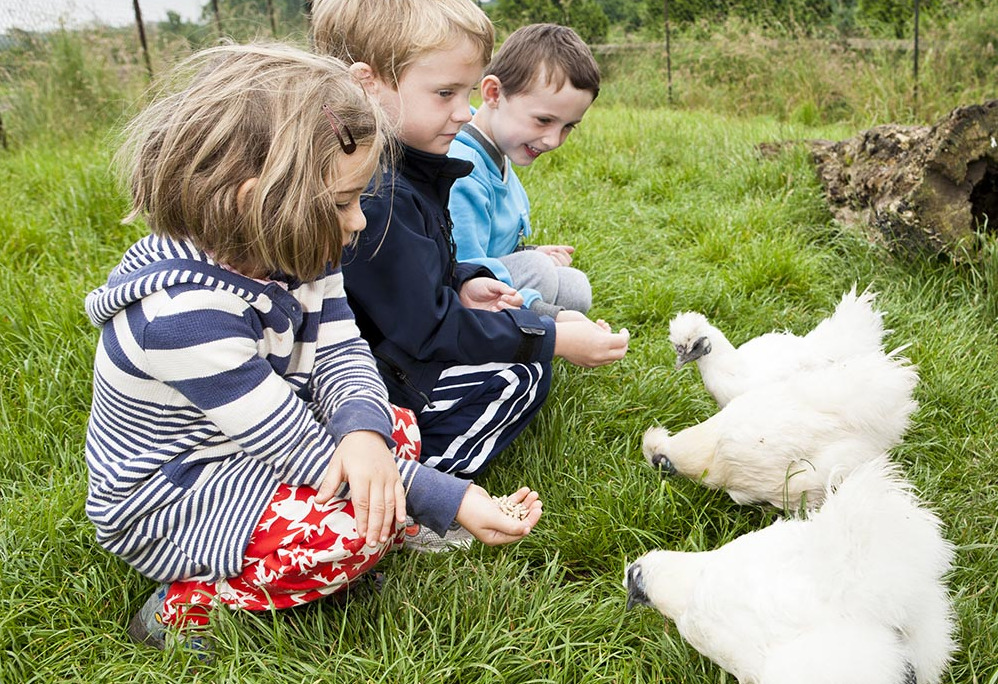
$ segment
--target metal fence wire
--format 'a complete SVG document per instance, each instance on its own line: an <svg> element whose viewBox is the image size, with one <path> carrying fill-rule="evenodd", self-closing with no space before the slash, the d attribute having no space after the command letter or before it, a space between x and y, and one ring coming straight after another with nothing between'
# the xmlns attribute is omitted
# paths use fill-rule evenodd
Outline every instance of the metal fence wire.
<svg viewBox="0 0 998 684"><path fill-rule="evenodd" d="M292 39L300 43L307 39L311 0L194 0L176 0L176 4L187 9L188 17L170 9L170 1L142 0L69 0L46 2L31 0L0 0L0 147L7 150L9 134L5 119L12 108L13 90L24 84L23 74L40 66L55 51L66 48L65 35L72 35L92 49L87 59L98 53L123 84L135 78L134 70L141 70L149 81L178 58L199 48L214 44L223 38L239 42L263 39ZM62 63L66 60L49 60Z"/></svg>
<svg viewBox="0 0 998 684"><path fill-rule="evenodd" d="M0 0L0 50L17 38L11 36L38 35L57 28L134 28L134 51L151 75L155 63L170 61L155 53L167 45L171 36L182 37L191 48L202 47L223 37L238 41L266 37L279 39L290 36L306 37L312 0L195 0L200 15L192 20L183 18L177 11L167 11L166 19L162 21L162 6L169 7L170 0L59 0L41 3L34 0ZM534 21L562 21L575 19L588 25L592 19L579 11L585 7L595 8L604 24L612 20L618 25L633 28L642 24L661 37L671 82L672 36L676 23L716 19L739 3L730 0L557 0L475 0L480 6L496 9L497 25L509 31L517 25ZM831 2L799 0L795 2L765 2L758 16L786 26L793 26L802 19L795 6L842 8L858 4L846 0ZM913 30L913 40L905 41L914 54L914 73L917 81L919 0L893 2L892 23ZM820 20L831 25L850 23L833 11ZM546 2L552 7L562 7L560 11L541 11L530 6ZM578 28L582 35L590 30ZM606 39L589 42L607 43ZM175 0L182 4L192 0Z"/></svg>
<svg viewBox="0 0 998 684"><path fill-rule="evenodd" d="M154 66L174 60L177 38L190 49L206 46L224 38L240 41L265 38L280 39L292 36L303 37L307 35L311 0L206 0L197 6L198 17L183 17L180 12L167 9L165 19L162 15L163 2L148 0L81 1L74 0L40 3L33 0L0 0L0 50L8 49L57 30L95 30L132 32L134 43L129 46L134 58L140 61L152 76ZM190 1L177 0L191 8ZM167 49L169 54L158 54ZM170 7L169 0L164 5Z"/></svg>
<svg viewBox="0 0 998 684"><path fill-rule="evenodd" d="M16 73L47 58L61 34L69 33L90 44L122 82L152 79L179 58L224 39L240 42L263 39L284 40L307 45L312 0L49 0L0 0L0 143L7 144L2 118L11 108L9 102L13 89L19 88ZM718 18L721 10L744 4L748 0L524 0L474 0L494 17L500 37L520 24L543 20L574 25L568 20L591 21L593 8L598 11L605 38L607 21L626 30L638 27L646 42L621 47L651 49L661 55L663 95L670 105L674 103L673 86L677 25L682 22L688 30L682 35L689 42L690 16L699 16L705 27ZM895 17L911 29L914 18L914 40L898 40L900 51L913 56L914 96L917 104L919 48L917 23L919 0L898 0ZM789 1L765 0L765 16L775 16L775 23L795 26L794 7L840 6L861 7L855 0L797 0ZM619 48L605 40L592 46L595 53L609 54ZM537 6L562 8L550 17L535 15ZM172 4L188 7L187 15L162 9ZM832 14L822 21L842 22ZM589 7L589 16L581 11Z"/></svg>

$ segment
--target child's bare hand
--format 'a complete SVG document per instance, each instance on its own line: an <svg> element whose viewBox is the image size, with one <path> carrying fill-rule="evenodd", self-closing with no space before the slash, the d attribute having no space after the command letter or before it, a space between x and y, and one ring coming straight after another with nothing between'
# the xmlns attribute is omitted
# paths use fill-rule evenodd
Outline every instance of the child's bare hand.
<svg viewBox="0 0 998 684"><path fill-rule="evenodd" d="M480 277L470 279L463 284L460 293L460 301L467 308L497 311L508 308L519 308L523 303L523 297L516 289L494 278Z"/></svg>
<svg viewBox="0 0 998 684"><path fill-rule="evenodd" d="M589 320L587 316L581 312L569 309L563 309L557 313L556 322L583 321L587 321Z"/></svg>
<svg viewBox="0 0 998 684"><path fill-rule="evenodd" d="M574 321L591 322L591 319L581 312L569 309L564 309L557 313L555 320L560 323ZM598 319L593 323L606 332L613 332L610 326L604 319Z"/></svg>
<svg viewBox="0 0 998 684"><path fill-rule="evenodd" d="M629 332L623 328L617 333L613 333L609 325L603 320L594 322L586 318L586 321L569 320L564 322L560 320L556 322L555 354L576 365L590 368L604 365L620 360L627 352L629 341Z"/></svg>
<svg viewBox="0 0 998 684"><path fill-rule="evenodd" d="M525 519L519 520L504 513L497 502L480 486L473 484L467 490L457 513L457 521L480 541L489 546L501 545L518 541L527 535L537 523L542 513L542 504L537 493L526 486L506 498L513 504L521 504L528 512Z"/></svg>
<svg viewBox="0 0 998 684"><path fill-rule="evenodd" d="M572 255L576 249L572 246L566 245L541 245L534 248L538 251L547 255L559 266L569 266L572 262Z"/></svg>
<svg viewBox="0 0 998 684"><path fill-rule="evenodd" d="M370 431L355 431L345 435L335 450L315 499L317 503L327 503L345 481L349 483L358 536L365 539L366 543L371 546L387 542L390 535L394 534L394 523L403 524L406 516L405 493L394 459L381 435Z"/></svg>

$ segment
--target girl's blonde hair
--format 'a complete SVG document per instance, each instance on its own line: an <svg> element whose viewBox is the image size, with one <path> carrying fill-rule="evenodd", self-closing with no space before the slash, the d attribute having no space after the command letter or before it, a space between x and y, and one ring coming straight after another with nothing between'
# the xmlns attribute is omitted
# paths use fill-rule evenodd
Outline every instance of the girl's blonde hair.
<svg viewBox="0 0 998 684"><path fill-rule="evenodd" d="M413 62L429 52L451 49L466 38L480 51L482 67L491 59L495 38L493 24L474 0L315 0L312 13L312 38L316 52L334 56L349 63L362 62L368 64L380 79L396 85Z"/></svg>
<svg viewBox="0 0 998 684"><path fill-rule="evenodd" d="M221 263L255 272L282 272L307 282L321 276L328 264L339 265L343 244L334 195L330 190L338 160L348 153L351 138L356 144L355 154L366 156L373 173L386 149L386 128L380 108L370 100L343 62L282 45L219 46L197 53L172 73L175 79L196 71L185 87L155 100L129 124L117 162L131 186L132 209L125 221L143 217L154 234L189 240ZM241 197L240 190L249 179L258 179Z"/></svg>

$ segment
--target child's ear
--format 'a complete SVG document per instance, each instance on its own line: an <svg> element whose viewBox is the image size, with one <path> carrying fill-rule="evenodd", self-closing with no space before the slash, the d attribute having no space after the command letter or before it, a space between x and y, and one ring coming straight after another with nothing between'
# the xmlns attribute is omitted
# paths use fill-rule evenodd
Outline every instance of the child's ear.
<svg viewBox="0 0 998 684"><path fill-rule="evenodd" d="M497 107L501 93L501 82L496 76L491 74L484 77L480 85L480 90L483 104L492 108Z"/></svg>
<svg viewBox="0 0 998 684"><path fill-rule="evenodd" d="M236 207L238 212L244 213L250 194L258 183L259 178L253 177L243 182L238 188L236 198Z"/></svg>
<svg viewBox="0 0 998 684"><path fill-rule="evenodd" d="M369 64L362 62L355 62L349 66L349 71L358 81L369 95L376 97L382 82L376 75L373 69Z"/></svg>

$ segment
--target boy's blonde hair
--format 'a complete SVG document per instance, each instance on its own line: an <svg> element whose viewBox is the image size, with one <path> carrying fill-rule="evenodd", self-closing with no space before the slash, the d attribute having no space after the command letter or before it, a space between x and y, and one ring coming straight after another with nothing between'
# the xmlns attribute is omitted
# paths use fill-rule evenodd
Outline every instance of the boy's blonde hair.
<svg viewBox="0 0 998 684"><path fill-rule="evenodd" d="M588 46L571 28L555 24L542 23L523 26L515 31L505 40L500 49L485 69L485 75L494 75L500 81L503 94L508 98L529 90L543 73L546 79L546 85L554 84L558 91L568 82L578 90L590 92L595 101L600 89L600 73L599 68Z"/></svg>
<svg viewBox="0 0 998 684"><path fill-rule="evenodd" d="M130 123L116 161L131 185L132 207L126 222L142 216L154 234L189 240L221 263L254 273L279 271L306 281L320 277L329 262L338 266L343 247L334 194L330 190L337 162L355 140L356 154L366 156L374 172L385 147L383 115L341 61L285 46L253 45L212 48L193 55L172 73L175 80L198 70L182 89L155 100ZM241 195L240 190L250 178L258 181Z"/></svg>
<svg viewBox="0 0 998 684"><path fill-rule="evenodd" d="M466 38L481 51L481 62L484 66L490 59L494 45L494 28L487 16L473 0L315 0L312 14L312 37L315 51L335 56L349 63L360 62L367 63L381 80L396 86L411 63L430 52L450 49Z"/></svg>

